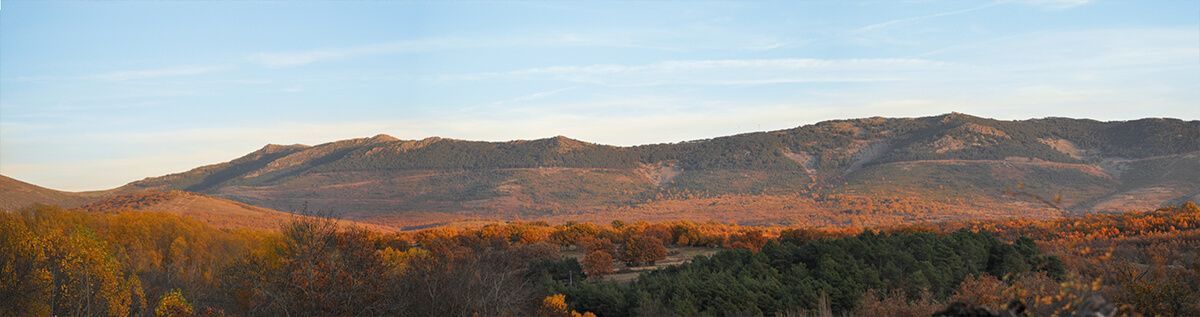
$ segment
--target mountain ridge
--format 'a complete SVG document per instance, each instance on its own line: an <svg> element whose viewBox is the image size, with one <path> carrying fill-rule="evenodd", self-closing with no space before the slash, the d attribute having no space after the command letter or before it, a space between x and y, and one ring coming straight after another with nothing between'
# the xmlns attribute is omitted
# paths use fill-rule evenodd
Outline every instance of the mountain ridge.
<svg viewBox="0 0 1200 317"><path fill-rule="evenodd" d="M346 209L352 217L389 219L408 213L443 213L449 215L494 216L507 219L542 218L588 218L590 214L655 213L647 208L665 201L723 197L799 197L790 205L810 205L809 212L844 213L845 206L821 206L828 196L890 196L899 192L915 192L918 198L946 208L1001 209L1041 208L1043 214L1119 209L1133 206L1106 198L1142 191L1155 197L1136 201L1161 204L1188 198L1200 186L1193 180L1171 175L1173 171L1199 166L1200 121L1154 118L1125 121L1053 118L1005 121L954 113L936 116L912 118L868 118L832 120L775 131L754 132L689 141L628 146L603 145L559 136L541 139L492 142L436 138L402 140L384 134L306 146L269 146L236 159L184 172L130 183L119 190L176 189L195 191L285 210L306 203L328 209ZM794 213L779 217L751 217L757 221L787 221ZM844 222L847 217L837 216L827 221ZM978 200L978 206L956 200Z"/></svg>
<svg viewBox="0 0 1200 317"><path fill-rule="evenodd" d="M997 120L956 113L912 118L876 117L825 121L793 128L678 142L625 146L604 145L560 136L539 139L490 142L432 137L407 141L384 134L311 145L269 145L230 161L132 182L111 191L123 194L148 190L185 190L279 210L297 210L304 206L341 212L349 218L406 227L455 219L526 219L563 221L619 219L636 220L691 219L749 223L791 223L830 225L1007 216L1053 217L1071 213L1153 208L1200 196L1200 121L1163 118L1114 121L1053 117L1023 120Z"/></svg>

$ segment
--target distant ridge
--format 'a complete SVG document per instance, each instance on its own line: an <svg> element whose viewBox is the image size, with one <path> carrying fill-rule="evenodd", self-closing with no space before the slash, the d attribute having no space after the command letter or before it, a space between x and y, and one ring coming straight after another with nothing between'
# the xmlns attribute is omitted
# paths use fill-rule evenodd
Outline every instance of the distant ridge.
<svg viewBox="0 0 1200 317"><path fill-rule="evenodd" d="M278 210L298 210L304 207L333 211L353 219L402 227L422 226L464 219L577 221L644 220L711 220L752 224L857 225L960 219L1019 217L1056 217L1062 214L1151 209L1200 197L1200 121L1158 118L1105 122L1085 119L1053 118L1005 121L954 113L920 118L869 118L827 121L783 130L749 133L684 142L623 147L597 144L559 136L544 139L489 142L434 138L403 140L383 134L315 145L269 145L231 161L133 182L111 191L115 193L183 190ZM70 193L38 191L50 200L56 196L73 205L84 201Z"/></svg>
<svg viewBox="0 0 1200 317"><path fill-rule="evenodd" d="M313 145L270 145L232 161L130 183L119 191L152 189L193 191L286 211L302 205L341 211L354 218L415 226L440 216L506 219L713 219L751 223L808 223L821 224L1022 215L1049 217L1065 213L1150 208L1198 197L1200 184L1200 122L1160 118L1105 122L1084 119L1052 118L1005 121L952 113L922 118L870 118L826 121L784 130L750 133L685 142L621 147L597 144L559 136L545 139L490 142L443 139L403 140L384 135Z"/></svg>

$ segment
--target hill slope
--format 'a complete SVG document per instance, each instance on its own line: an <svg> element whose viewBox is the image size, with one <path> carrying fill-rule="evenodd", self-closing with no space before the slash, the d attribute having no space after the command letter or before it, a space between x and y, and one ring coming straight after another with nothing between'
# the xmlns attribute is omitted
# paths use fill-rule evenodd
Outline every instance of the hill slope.
<svg viewBox="0 0 1200 317"><path fill-rule="evenodd" d="M272 230L278 229L283 224L301 216L205 195L181 191L151 191L129 194L113 195L80 207L80 209L94 212L141 211L154 211L176 214L196 219L218 228L242 228ZM354 225L377 231L396 231L390 227L346 221L339 221L344 225Z"/></svg>
<svg viewBox="0 0 1200 317"><path fill-rule="evenodd" d="M8 177L0 175L0 210L13 210L35 204L51 204L66 207L73 207L81 205L97 199L103 193L97 192L74 193L54 190L27 183Z"/></svg>
<svg viewBox="0 0 1200 317"><path fill-rule="evenodd" d="M966 217L1055 216L1063 213L1147 208L1195 198L1200 191L1200 121L1157 119L1111 122L1061 118L1003 121L954 113L925 118L875 118L828 121L785 130L752 133L679 143L621 147L601 145L560 137L527 141L482 142L445 139L401 140L384 135L314 145L270 145L237 159L176 174L137 181L118 189L129 192L151 189L192 191L282 210L296 210L302 206L344 212L349 217L386 223L411 224L458 218L548 219L552 220L625 219L709 219L746 222L845 224L945 219Z"/></svg>

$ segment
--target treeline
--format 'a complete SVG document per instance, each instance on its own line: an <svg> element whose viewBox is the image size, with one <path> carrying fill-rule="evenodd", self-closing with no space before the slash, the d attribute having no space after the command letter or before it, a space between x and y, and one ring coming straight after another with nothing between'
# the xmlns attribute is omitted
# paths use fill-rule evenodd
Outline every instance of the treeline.
<svg viewBox="0 0 1200 317"><path fill-rule="evenodd" d="M1040 245L1062 259L1068 268L1077 275L1079 283L1091 284L1095 292L1121 305L1122 312L1152 316L1200 316L1200 207L1190 201L1177 206L1161 208L1151 212L1134 212L1115 214L1105 214L1045 221L1014 220L970 225L973 230L992 232L1004 236L1028 236L1038 240Z"/></svg>
<svg viewBox="0 0 1200 317"><path fill-rule="evenodd" d="M1082 119L1054 118L1047 118L1025 121L997 121L997 126L1007 129L1019 129L1041 138L1047 135L1069 140L1084 148L1096 149L1108 156L1132 158L1138 158L1194 152L1200 150L1200 145L1193 141L1200 138L1200 121L1195 120L1187 121L1176 119L1148 118L1130 121L1104 122Z"/></svg>
<svg viewBox="0 0 1200 317"><path fill-rule="evenodd" d="M213 307L224 307L230 298L221 289L222 270L242 254L246 254L269 238L267 234L245 231L225 231L216 229L194 220L156 213L96 214L78 211L66 211L55 207L39 206L19 212L0 212L0 308L0 316L145 316L154 314L159 305L164 312L182 301L179 296L165 296L172 292L186 294L188 299Z"/></svg>
<svg viewBox="0 0 1200 317"><path fill-rule="evenodd" d="M4 256L0 303L5 314L21 316L68 315L134 316L167 315L380 315L447 316L482 315L515 316L547 311L546 300L558 298L572 311L597 313L606 316L669 313L774 313L790 307L808 307L824 295L840 310L852 308L866 289L889 289L915 281L899 277L937 266L909 290L931 288L940 294L968 273L1024 271L1031 265L1010 269L1011 263L1029 263L1030 249L1007 245L980 234L959 233L944 238L930 234L877 235L870 233L842 239L811 239L845 235L835 231L786 231L781 241L771 241L779 232L711 223L582 223L553 226L541 224L500 224L466 229L440 228L409 234L381 234L359 230L341 230L331 221L295 220L276 232L218 230L189 219L160 213L89 213L42 206L15 213L0 213L0 250ZM667 256L667 246L729 247L740 251L723 251L711 258L697 257L693 263L645 275L630 287L599 280L618 266L651 265ZM1008 251L1014 260L997 255L1000 265L974 258L966 262L982 265L962 268L940 262L961 260L941 253L908 253L897 246L925 241L962 241L980 244L983 255ZM875 263L863 262L863 251L890 258L897 271L884 271ZM578 259L564 256L562 250L583 249L587 255ZM665 296L696 291L687 301ZM616 291L616 296L605 300L603 293ZM830 279L828 274L840 275L844 279ZM949 244L937 247L956 249Z"/></svg>
<svg viewBox="0 0 1200 317"><path fill-rule="evenodd" d="M1043 272L1054 278L1060 278L1065 274L1061 262L1038 252L1031 239L1022 239L1010 244L987 234L960 231L945 235L929 233L865 233L852 237L812 240L812 236L800 232L786 231L781 239L767 243L759 252L744 250L721 251L711 257L697 257L689 263L644 274L631 284L603 283L581 284L561 289L576 310L595 312L602 316L654 315L659 316L738 316L773 315L801 311L817 311L822 301L826 301L835 313L852 312L869 290L898 291L907 295L905 302L924 296L940 299L949 297L966 277L983 275L1013 277L1030 272Z"/></svg>
<svg viewBox="0 0 1200 317"><path fill-rule="evenodd" d="M403 141L370 144L356 149L340 157L332 158L328 164L318 166L315 171L340 171L394 169L487 169L553 167L599 168L629 168L637 166L638 156L625 148L591 144L560 137L527 141L491 142L452 140L439 140L414 148L405 148Z"/></svg>
<svg viewBox="0 0 1200 317"><path fill-rule="evenodd" d="M438 228L408 233L386 234L340 227L331 220L297 219L272 232L216 229L185 217L149 212L95 213L43 206L0 214L0 316L223 316L227 315L564 316L773 315L794 316L812 313L903 316L926 316L958 302L998 311L1015 299L1032 315L1070 314L1085 306L1131 314L1185 316L1200 314L1200 208L1188 204L1153 212L1093 216L1041 222L1023 221L908 226L876 230L755 228L713 223L507 223L468 228ZM653 270L647 269L683 248L721 248L712 255ZM613 280L609 274L633 274L648 270L628 283Z"/></svg>
<svg viewBox="0 0 1200 317"><path fill-rule="evenodd" d="M0 315L11 316L291 315L508 316L527 315L537 310L553 281L585 279L578 260L562 256L561 250L584 244L609 245L610 262L651 263L664 257L666 245L761 246L767 240L757 229L717 224L674 223L650 224L571 224L555 226L534 223L498 224L469 229L439 228L414 233L384 234L362 230L341 230L332 220L318 221L300 217L275 232L216 229L194 220L164 213L142 212L100 213L69 210L48 206L37 206L17 212L0 212Z"/></svg>

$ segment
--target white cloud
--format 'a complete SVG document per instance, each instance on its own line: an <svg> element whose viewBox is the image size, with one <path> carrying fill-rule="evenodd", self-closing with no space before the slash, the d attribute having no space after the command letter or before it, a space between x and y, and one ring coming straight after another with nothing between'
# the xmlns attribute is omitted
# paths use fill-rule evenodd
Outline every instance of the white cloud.
<svg viewBox="0 0 1200 317"><path fill-rule="evenodd" d="M1053 10L1058 10L1072 8L1089 4L1093 0L1004 0L1003 3L1013 3Z"/></svg>
<svg viewBox="0 0 1200 317"><path fill-rule="evenodd" d="M536 92L507 99L493 102L493 105L500 105L520 103L538 100L553 96L571 90L578 88L576 87L567 87L556 89Z"/></svg>
<svg viewBox="0 0 1200 317"><path fill-rule="evenodd" d="M227 66L210 65L208 66L178 66L150 69L128 70L118 71L88 76L84 77L106 81L121 81L145 79L153 79L167 77L190 76L207 74L229 70L233 67Z"/></svg>
<svg viewBox="0 0 1200 317"><path fill-rule="evenodd" d="M1092 0L1000 0L993 2L978 6L923 15L896 19L886 21L868 25L856 29L854 33L864 33L883 29L895 26L915 23L925 20L974 12L1009 3L1022 5L1051 10L1059 10L1072 8L1088 4Z"/></svg>
<svg viewBox="0 0 1200 317"><path fill-rule="evenodd" d="M1151 68L1160 67L1171 68L1200 66L1197 62L1200 51L1197 40L1198 34L1196 28L1115 28L1072 31L1041 32L1025 33L940 49L922 55L948 60L971 62L981 67L993 67L1006 72L1016 71L1061 74L1066 70L1128 70L1132 68Z"/></svg>
<svg viewBox="0 0 1200 317"><path fill-rule="evenodd" d="M305 65L320 61L344 59L367 56L404 53L435 50L456 47L463 47L468 44L455 40L440 39L438 40L419 40L365 45L337 48L283 52L272 52L255 54L248 57L249 61L272 67L284 67Z"/></svg>
<svg viewBox="0 0 1200 317"><path fill-rule="evenodd" d="M318 62L350 59L363 57L461 49L476 49L492 47L524 47L557 46L633 47L659 49L666 49L661 47L640 46L624 38L566 33L557 35L516 38L466 38L450 37L409 40L333 48L279 52L266 52L254 54L247 57L248 61L270 67L283 67L302 66Z"/></svg>
<svg viewBox="0 0 1200 317"><path fill-rule="evenodd" d="M556 66L522 69L505 72L479 73L441 76L442 80L493 80L497 79L552 80L620 86L687 85L752 85L794 83L839 82L872 82L905 80L912 73L943 69L951 64L927 59L830 59L788 58L784 59L679 60L637 65L615 64L600 64L576 66Z"/></svg>
<svg viewBox="0 0 1200 317"><path fill-rule="evenodd" d="M1002 2L995 2L984 5L963 9L942 12L918 16L896 19L887 21L864 26L857 29L856 32L869 32L897 25L908 24L934 18L956 15L981 10L1002 4Z"/></svg>
<svg viewBox="0 0 1200 317"><path fill-rule="evenodd" d="M482 38L460 37L445 37L407 40L329 48L275 52L262 52L246 56L247 61L269 67L294 67L320 62L375 56L429 52L448 50L473 50L491 48L589 47L606 48L626 48L676 52L694 50L768 51L791 45L776 38L759 34L720 34L676 31L630 30L626 32L596 33L578 33L568 32L544 35L534 35L519 37L490 37Z"/></svg>

